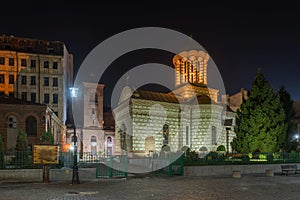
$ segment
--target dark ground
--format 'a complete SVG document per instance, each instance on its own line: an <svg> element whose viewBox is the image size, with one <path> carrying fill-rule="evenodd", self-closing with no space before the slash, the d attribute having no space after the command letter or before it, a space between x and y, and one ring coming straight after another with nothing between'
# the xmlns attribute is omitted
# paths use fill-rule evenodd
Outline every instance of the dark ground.
<svg viewBox="0 0 300 200"><path fill-rule="evenodd" d="M300 199L300 175L296 175L284 176L276 175L272 177L267 177L262 174L254 174L252 175L244 175L240 178L233 178L229 176L191 177L184 177L180 176L170 177L130 177L127 179L116 179L108 180L98 179L76 185L71 185L70 182L52 182L48 183L32 182L0 182L0 199L11 200L21 199L36 200L53 199L57 200L64 199L104 199L117 200L122 199L126 200L171 199L197 200L222 199L226 199L230 200L239 199L272 200L277 199L292 200Z"/></svg>

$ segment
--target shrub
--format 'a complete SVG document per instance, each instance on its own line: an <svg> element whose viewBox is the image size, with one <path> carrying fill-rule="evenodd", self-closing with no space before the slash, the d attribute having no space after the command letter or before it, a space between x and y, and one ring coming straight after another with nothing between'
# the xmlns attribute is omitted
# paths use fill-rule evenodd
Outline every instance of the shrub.
<svg viewBox="0 0 300 200"><path fill-rule="evenodd" d="M54 144L54 138L52 132L51 134L51 130L46 131L44 130L41 137L41 142L44 144Z"/></svg>
<svg viewBox="0 0 300 200"><path fill-rule="evenodd" d="M206 159L209 160L216 160L218 157L219 156L217 152L210 152L206 155Z"/></svg>
<svg viewBox="0 0 300 200"><path fill-rule="evenodd" d="M259 154L259 159L262 160L266 160L267 158L267 156L263 154Z"/></svg>
<svg viewBox="0 0 300 200"><path fill-rule="evenodd" d="M226 151L226 149L224 145L220 145L217 147L217 151Z"/></svg>
<svg viewBox="0 0 300 200"><path fill-rule="evenodd" d="M23 167L28 165L29 161L28 145L27 138L27 133L25 132L20 130L18 134L16 147L15 164L18 166Z"/></svg>
<svg viewBox="0 0 300 200"><path fill-rule="evenodd" d="M274 158L273 154L268 154L267 157L267 161L269 162L273 162Z"/></svg>
<svg viewBox="0 0 300 200"><path fill-rule="evenodd" d="M242 160L244 162L249 162L250 161L250 157L247 155L243 155Z"/></svg>

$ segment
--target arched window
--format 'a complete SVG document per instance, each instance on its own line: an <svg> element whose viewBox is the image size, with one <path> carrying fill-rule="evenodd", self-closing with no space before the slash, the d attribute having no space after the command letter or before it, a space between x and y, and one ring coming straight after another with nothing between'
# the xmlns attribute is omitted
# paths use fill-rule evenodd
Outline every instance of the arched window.
<svg viewBox="0 0 300 200"><path fill-rule="evenodd" d="M17 128L17 121L15 116L9 116L7 121L8 125L8 128L15 128L13 129Z"/></svg>
<svg viewBox="0 0 300 200"><path fill-rule="evenodd" d="M112 138L111 137L107 137L107 143L112 143Z"/></svg>
<svg viewBox="0 0 300 200"><path fill-rule="evenodd" d="M29 116L26 120L26 131L27 135L37 135L37 121L35 117L31 116Z"/></svg>
<svg viewBox="0 0 300 200"><path fill-rule="evenodd" d="M92 146L96 146L97 144L97 140L96 136L91 136L91 142Z"/></svg>

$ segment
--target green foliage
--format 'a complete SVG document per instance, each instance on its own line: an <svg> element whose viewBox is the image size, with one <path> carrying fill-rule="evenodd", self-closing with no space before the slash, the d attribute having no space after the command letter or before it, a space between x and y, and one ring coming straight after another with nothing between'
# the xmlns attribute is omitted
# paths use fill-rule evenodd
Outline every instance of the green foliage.
<svg viewBox="0 0 300 200"><path fill-rule="evenodd" d="M286 128L285 121L285 114L280 101L279 97L270 86L269 82L265 78L262 73L258 71L247 99L242 103L241 108L237 111L235 131L236 135L231 144L234 150L238 152L253 152L257 150L261 152L275 152L280 150L284 143L286 137L285 132Z"/></svg>
<svg viewBox="0 0 300 200"><path fill-rule="evenodd" d="M293 101L291 98L291 96L285 88L285 87L282 86L279 90L278 93L280 100L286 116L285 120L286 128L286 137L284 142L283 149L284 151L289 152L293 150L296 150L297 146L293 140L293 137L296 132L297 126L297 125L293 120L296 114L295 109L293 105L294 102Z"/></svg>
<svg viewBox="0 0 300 200"><path fill-rule="evenodd" d="M266 160L267 158L267 156L263 154L259 154L259 159L262 160Z"/></svg>
<svg viewBox="0 0 300 200"><path fill-rule="evenodd" d="M250 162L250 157L247 155L243 155L242 157L242 161L245 162Z"/></svg>
<svg viewBox="0 0 300 200"><path fill-rule="evenodd" d="M28 165L29 159L28 145L27 138L27 133L21 130L20 129L18 134L16 148L15 163L16 165L22 167Z"/></svg>
<svg viewBox="0 0 300 200"><path fill-rule="evenodd" d="M274 158L274 155L272 154L268 154L266 157L267 161L269 162L273 162Z"/></svg>
<svg viewBox="0 0 300 200"><path fill-rule="evenodd" d="M46 131L44 130L41 137L41 142L44 144L54 144L54 138L52 132L51 134L51 130Z"/></svg>
<svg viewBox="0 0 300 200"><path fill-rule="evenodd" d="M212 152L214 151L210 152L206 155L207 160L216 160L218 158L219 154L216 152Z"/></svg>
<svg viewBox="0 0 300 200"><path fill-rule="evenodd" d="M251 153L249 153L248 156L251 160L253 158L253 154Z"/></svg>
<svg viewBox="0 0 300 200"><path fill-rule="evenodd" d="M0 169L3 169L4 167L4 163L5 165L4 160L4 153L3 140L1 132L0 134Z"/></svg>
<svg viewBox="0 0 300 200"><path fill-rule="evenodd" d="M220 145L217 147L217 151L226 151L226 149L224 145Z"/></svg>

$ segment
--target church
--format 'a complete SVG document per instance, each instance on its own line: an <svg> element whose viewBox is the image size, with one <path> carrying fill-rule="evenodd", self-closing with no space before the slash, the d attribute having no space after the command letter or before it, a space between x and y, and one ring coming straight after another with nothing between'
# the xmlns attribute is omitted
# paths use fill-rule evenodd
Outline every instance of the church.
<svg viewBox="0 0 300 200"><path fill-rule="evenodd" d="M202 51L191 50L189 51L184 51L174 56L172 60L174 66L175 84L175 90L167 93L134 89L129 86L124 87L121 93L118 105L113 111L116 123L115 132L115 154L125 154L131 157L143 157L155 153L159 154L162 150L166 151L175 152L186 150L188 148L193 151L204 154L212 151L216 151L218 146L224 145L227 151L232 151L230 143L235 135L233 128L235 124L235 112L230 109L230 107L218 100L220 90L207 87L207 79L209 75L207 72L209 56L206 52Z"/></svg>

